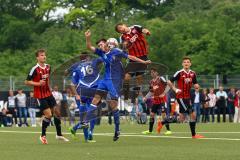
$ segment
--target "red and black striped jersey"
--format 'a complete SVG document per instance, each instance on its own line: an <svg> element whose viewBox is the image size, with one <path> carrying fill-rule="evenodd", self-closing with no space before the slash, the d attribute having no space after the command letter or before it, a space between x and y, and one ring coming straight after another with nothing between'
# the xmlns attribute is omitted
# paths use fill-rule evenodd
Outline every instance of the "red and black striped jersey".
<svg viewBox="0 0 240 160"><path fill-rule="evenodd" d="M50 65L46 64L44 65L46 66L42 67L38 64L33 67L32 68L28 75L26 80L28 81L39 82L40 80L44 80L46 81L46 85L42 86L34 86L34 97L40 99L48 97L52 95L51 91L50 90L49 84L50 72L51 72Z"/></svg>
<svg viewBox="0 0 240 160"><path fill-rule="evenodd" d="M164 77L159 77L159 76L156 78L151 80L150 83L150 93L151 91L153 96L152 100L153 104L158 104L165 103L166 101L166 95L162 96L164 97L158 97L163 94L166 86L166 82L167 83Z"/></svg>
<svg viewBox="0 0 240 160"><path fill-rule="evenodd" d="M190 70L188 72L183 69L178 71L174 74L174 76L169 80L172 82L177 81L177 85L178 89L179 89L182 91L177 94L176 93L176 98L181 98L186 99L190 98L190 94L191 88L193 84L197 84L197 82L196 73L194 71Z"/></svg>
<svg viewBox="0 0 240 160"><path fill-rule="evenodd" d="M127 42L127 46L129 55L136 56L136 57L140 57L144 56L148 54L148 45L143 33L142 32L142 27L138 25L135 25L130 27L130 32L128 33L123 33L120 38L120 41L123 42Z"/></svg>

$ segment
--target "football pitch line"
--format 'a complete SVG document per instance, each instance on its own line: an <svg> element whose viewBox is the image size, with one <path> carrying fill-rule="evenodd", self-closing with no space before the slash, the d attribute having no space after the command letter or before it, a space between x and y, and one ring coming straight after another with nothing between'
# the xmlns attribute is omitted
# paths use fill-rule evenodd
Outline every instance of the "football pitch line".
<svg viewBox="0 0 240 160"><path fill-rule="evenodd" d="M193 139L189 136L187 137L181 136L177 136L171 135L173 136L156 135L144 135L137 133L121 133L121 137L135 137L152 138L156 138L179 139ZM0 130L0 133L5 133L22 134L41 134L41 132L25 131L14 131ZM202 140L214 140L231 141L240 141L240 138L225 138L223 137L219 138L209 137L206 137L201 139ZM207 133L214 134L222 133L227 134L239 134L240 132L199 132L197 133L202 133L209 134ZM113 133L94 133L94 136L113 136ZM56 134L56 132L47 132L47 134ZM179 133L190 133L188 132L175 132L172 134ZM71 133L64 132L63 134L68 135ZM76 133L81 135L84 133Z"/></svg>

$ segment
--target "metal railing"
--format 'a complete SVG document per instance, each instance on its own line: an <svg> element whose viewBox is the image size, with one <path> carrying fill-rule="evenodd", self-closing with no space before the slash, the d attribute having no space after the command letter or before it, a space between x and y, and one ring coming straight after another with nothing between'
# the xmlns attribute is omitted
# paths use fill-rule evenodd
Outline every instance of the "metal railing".
<svg viewBox="0 0 240 160"><path fill-rule="evenodd" d="M228 88L232 87L236 88L240 88L240 75L228 75L224 80L224 76L222 75L217 75L198 75L198 83L200 84L201 88L208 88L212 87L216 89L218 89L220 85L224 86L224 88ZM25 81L26 77L18 77L11 76L7 77L0 77L0 91L16 90L20 88L21 88L26 91L28 91L32 90L32 87L26 86L24 83L24 79ZM58 85L59 87L59 89L64 90L69 86L71 81L70 78L71 77L65 77L62 75L60 75L56 77L52 77L51 81L51 85ZM144 79L144 86L148 86L148 83L151 78L150 76L145 76ZM168 75L163 76L167 79L171 76ZM131 81L132 85L134 85L135 81L133 80Z"/></svg>

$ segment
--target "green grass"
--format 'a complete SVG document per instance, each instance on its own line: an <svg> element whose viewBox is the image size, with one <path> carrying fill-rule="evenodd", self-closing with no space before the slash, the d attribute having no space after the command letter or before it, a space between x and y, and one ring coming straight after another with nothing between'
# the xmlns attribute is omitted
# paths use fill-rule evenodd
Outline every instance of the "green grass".
<svg viewBox="0 0 240 160"><path fill-rule="evenodd" d="M39 141L40 127L36 128L0 128L0 160L36 160L40 159L47 160L114 160L145 160L150 159L154 160L169 159L208 160L218 159L235 160L240 159L240 154L239 150L240 142L240 125L238 124L227 123L215 124L197 124L197 131L209 139L190 139L191 135L187 124L174 124L170 126L174 134L168 137L161 133L160 135L154 134L148 136L144 136L140 133L147 129L149 125L141 125L125 123L121 123L121 131L122 135L117 143L112 141L112 134L106 134L113 132L113 125L111 126L105 123L100 126L96 126L94 139L98 142L94 143L84 143L82 134L78 134L78 140L72 140L70 134L65 134L71 141L67 143L55 140L54 127L47 128L50 133L47 136L49 144L47 145L42 145ZM67 128L64 126L63 131L67 133ZM104 135L99 133L107 133ZM16 132L9 132L11 131L18 131Z"/></svg>

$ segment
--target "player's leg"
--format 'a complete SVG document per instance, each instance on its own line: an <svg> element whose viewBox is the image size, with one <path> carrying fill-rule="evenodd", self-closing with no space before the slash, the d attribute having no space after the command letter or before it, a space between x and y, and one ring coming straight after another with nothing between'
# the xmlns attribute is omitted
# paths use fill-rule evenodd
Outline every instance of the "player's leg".
<svg viewBox="0 0 240 160"><path fill-rule="evenodd" d="M48 103L51 108L52 113L54 117L54 122L57 134L56 137L56 139L66 141L64 142L70 141L62 135L61 122L61 117L60 106L56 105L56 102L53 96L49 96L51 97L48 97Z"/></svg>
<svg viewBox="0 0 240 160"><path fill-rule="evenodd" d="M155 120L155 115L157 112L157 105L153 105L150 110L150 114L149 125L149 129L147 131L141 132L144 134L151 134L152 133Z"/></svg>
<svg viewBox="0 0 240 160"><path fill-rule="evenodd" d="M124 78L123 87L124 100L128 100L129 98L130 83L131 75L128 73L126 73Z"/></svg>
<svg viewBox="0 0 240 160"><path fill-rule="evenodd" d="M114 123L115 127L113 140L116 141L119 139L120 131L120 119L119 110L117 106L118 105L118 101L115 99L111 99L113 100L110 100L109 104L111 108L114 120Z"/></svg>
<svg viewBox="0 0 240 160"><path fill-rule="evenodd" d="M51 120L52 114L51 109L49 108L47 108L47 102L46 104L44 99L43 99L41 100L40 101L40 105L43 115L44 115L42 121L42 132L40 138L40 142L41 140L42 144L48 144L46 137L46 132L47 128L49 125Z"/></svg>

